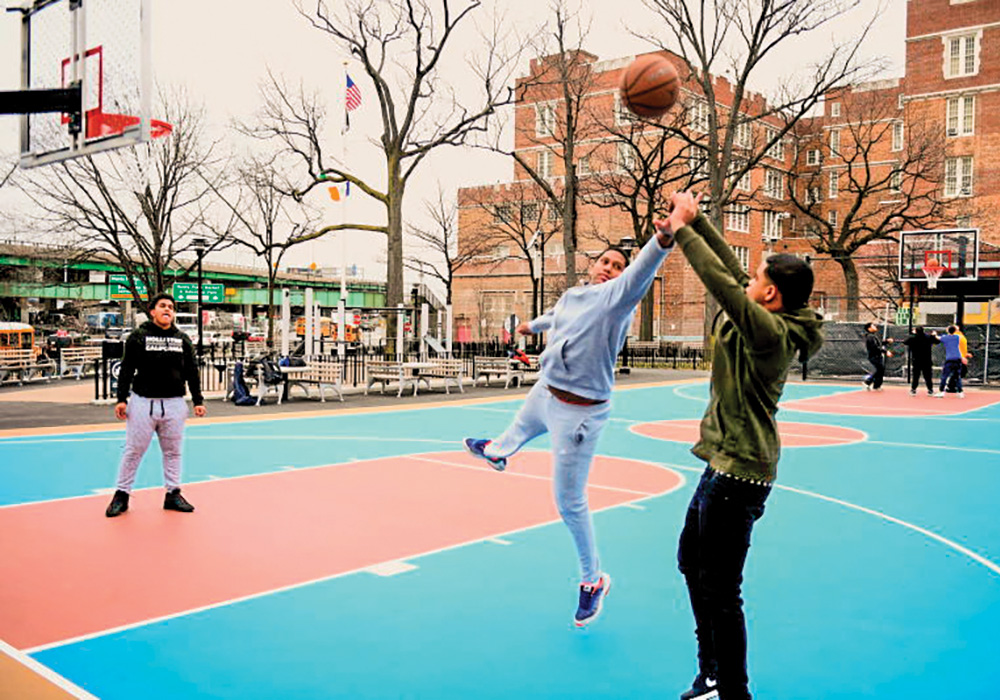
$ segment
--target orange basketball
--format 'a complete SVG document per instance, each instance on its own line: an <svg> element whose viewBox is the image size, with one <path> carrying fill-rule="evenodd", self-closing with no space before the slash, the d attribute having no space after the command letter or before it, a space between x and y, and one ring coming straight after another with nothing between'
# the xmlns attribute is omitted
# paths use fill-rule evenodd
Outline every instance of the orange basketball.
<svg viewBox="0 0 1000 700"><path fill-rule="evenodd" d="M629 110L638 116L648 118L656 118L667 112L676 102L680 87L679 76L672 63L661 55L650 54L637 57L624 71L620 86L620 92L622 100Z"/></svg>

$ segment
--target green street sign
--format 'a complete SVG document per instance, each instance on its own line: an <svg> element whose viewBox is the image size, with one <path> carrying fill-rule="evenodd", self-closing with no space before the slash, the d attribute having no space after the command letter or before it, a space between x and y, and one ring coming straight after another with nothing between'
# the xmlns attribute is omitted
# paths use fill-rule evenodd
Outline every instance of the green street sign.
<svg viewBox="0 0 1000 700"><path fill-rule="evenodd" d="M175 282L172 287L172 294L177 302L198 302L198 283L177 283ZM225 303L225 286L222 284L202 283L202 303Z"/></svg>
<svg viewBox="0 0 1000 700"><path fill-rule="evenodd" d="M133 299L132 294L128 285L128 277L123 274L111 274L109 277L110 299ZM148 299L148 290L144 282L140 279L136 279L135 284L141 298Z"/></svg>
<svg viewBox="0 0 1000 700"><path fill-rule="evenodd" d="M908 325L910 322L910 307L897 307L895 314L895 325Z"/></svg>

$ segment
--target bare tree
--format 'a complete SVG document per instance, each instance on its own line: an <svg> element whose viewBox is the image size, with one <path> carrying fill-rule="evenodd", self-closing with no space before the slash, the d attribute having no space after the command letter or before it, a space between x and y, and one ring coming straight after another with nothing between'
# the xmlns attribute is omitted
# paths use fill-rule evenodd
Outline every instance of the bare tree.
<svg viewBox="0 0 1000 700"><path fill-rule="evenodd" d="M508 73L513 70L517 57L505 58L498 55L499 36L484 38L482 53L469 65L483 89L478 97L456 94L441 74L443 61L464 59L450 50L457 33L482 4L481 0L442 0L435 6L423 0L343 0L331 10L324 0L317 0L310 11L302 0L294 4L302 16L358 62L368 79L383 127L378 143L384 161L381 187L358 174L357 169L336 160L324 146L322 130L324 111L315 97L303 94L295 95L281 82L272 78L267 91L263 113L265 127L253 131L257 136L280 138L305 167L305 176L293 191L300 198L316 186L348 182L352 188L379 202L385 209L385 223L373 224L350 222L326 226L300 237L304 241L337 230L364 230L385 233L387 240L387 304L392 306L403 301L403 204L407 185L425 159L439 148L462 145L487 128L488 120L498 106L509 102Z"/></svg>
<svg viewBox="0 0 1000 700"><path fill-rule="evenodd" d="M704 180L703 162L690 158L691 145L676 137L688 118L682 106L675 110L662 122L643 120L622 109L609 117L600 118L600 122L606 135L601 148L595 149L588 159L590 174L580 177L580 189L582 200L597 207L623 211L629 218L634 238L639 247L643 246L655 232L652 221L667 215L669 192L675 189L687 189ZM655 291L652 287L642 299L640 314L640 340L652 340ZM596 237L608 244L618 244L596 232Z"/></svg>
<svg viewBox="0 0 1000 700"><path fill-rule="evenodd" d="M125 273L133 299L141 307L140 281L152 295L167 288L166 270L179 265L179 257L192 250L193 238L207 234L207 212L211 203L211 174L216 163L212 144L203 143L202 112L181 99L165 101L166 120L174 126L170 135L148 143L67 161L24 174L16 184L38 208L37 223L42 229L60 235L67 248L80 258L106 257L114 261ZM226 245L223 237L209 241L209 250Z"/></svg>
<svg viewBox="0 0 1000 700"><path fill-rule="evenodd" d="M453 201L446 201L444 194L439 188L437 201L425 202L427 216L433 224L433 228L410 227L410 234L423 245L424 250L421 254L408 256L404 262L407 269L428 274L444 284L446 292L446 303L451 305L454 277L457 272L475 258L482 255L494 244L489 236L463 236L462 247L458 247L457 204ZM436 260L428 260L426 255L429 251Z"/></svg>
<svg viewBox="0 0 1000 700"><path fill-rule="evenodd" d="M588 102L598 85L598 74L592 69L597 57L583 50L582 46L589 30L582 22L579 14L568 9L561 0L556 0L552 7L551 33L543 39L537 49L542 58L532 61L528 76L517 81L517 102L537 102L535 118L515 120L514 148L506 149L495 143L494 150L511 156L543 193L562 221L562 236L566 265L566 288L577 284L576 260L577 246L578 162L588 156L588 148L582 144L601 130L589 112ZM554 161L560 163L557 171Z"/></svg>
<svg viewBox="0 0 1000 700"><path fill-rule="evenodd" d="M921 115L916 109L900 109L896 90L856 90L837 93L848 121L836 128L838 145L832 147L822 122L801 122L794 131L796 150L801 160L789 178L788 196L804 222L808 242L818 254L829 256L842 270L845 282L847 319L857 320L860 291L858 270L854 259L858 252L873 242L891 240L902 230L932 228L954 219L953 208L943 196L945 143L944 131L940 124ZM812 158L815 166L810 168L807 158Z"/></svg>
<svg viewBox="0 0 1000 700"><path fill-rule="evenodd" d="M482 223L463 237L463 245L467 245L467 239L475 235L486 247L505 246L512 247L511 253L505 257L497 259L495 264L499 265L508 260L525 261L532 287L532 318L544 313L544 254L545 246L560 230L558 216L549 216L551 203L533 184L521 182L510 185L500 199L489 188L479 192L480 198L474 204L483 212Z"/></svg>
<svg viewBox="0 0 1000 700"><path fill-rule="evenodd" d="M767 103L749 90L762 65L781 47L823 29L839 17L862 5L861 0L698 0L642 0L664 23L670 38L642 33L652 44L680 55L684 65L678 66L682 83L697 86L688 136L691 144L703 149L710 199L706 207L709 218L721 232L723 213L729 205L747 199L740 191L745 177L764 163L781 170L787 166L781 148L796 122L810 113L825 95L835 87L866 79L882 71L886 63L881 58L859 63L859 50L869 35L870 22L849 41L834 44L824 57L785 81ZM717 76L728 76L731 94L717 95ZM706 307L706 333L717 308L709 295Z"/></svg>
<svg viewBox="0 0 1000 700"><path fill-rule="evenodd" d="M281 261L290 248L302 240L303 235L313 230L319 218L318 214L290 196L288 192L287 171L279 165L277 156L248 156L237 169L234 196L215 186L213 190L231 214L232 222L229 227L232 242L251 251L264 262L267 272L267 326L266 335L268 347L272 347L274 335L274 299L275 281Z"/></svg>

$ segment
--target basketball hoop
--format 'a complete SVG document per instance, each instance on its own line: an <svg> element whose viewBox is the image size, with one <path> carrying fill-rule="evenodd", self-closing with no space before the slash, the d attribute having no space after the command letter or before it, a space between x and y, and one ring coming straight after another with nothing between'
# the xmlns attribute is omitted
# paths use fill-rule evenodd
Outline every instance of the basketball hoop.
<svg viewBox="0 0 1000 700"><path fill-rule="evenodd" d="M931 260L922 267L928 285L928 289L936 289L939 280L944 272L947 268Z"/></svg>

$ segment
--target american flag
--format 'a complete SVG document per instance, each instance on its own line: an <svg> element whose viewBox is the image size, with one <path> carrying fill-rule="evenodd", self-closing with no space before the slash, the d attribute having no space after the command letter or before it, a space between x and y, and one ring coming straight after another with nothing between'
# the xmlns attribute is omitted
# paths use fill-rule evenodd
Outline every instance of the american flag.
<svg viewBox="0 0 1000 700"><path fill-rule="evenodd" d="M346 110L349 112L353 111L361 105L362 99L360 91L348 74L346 78L347 82L346 85L345 100Z"/></svg>

